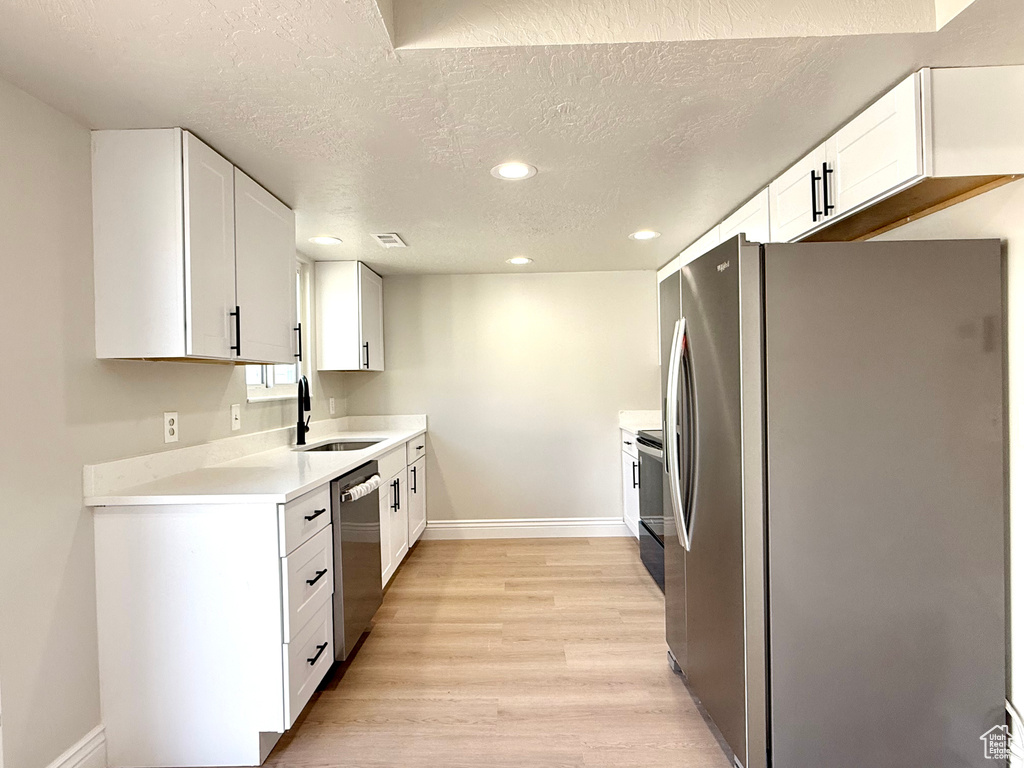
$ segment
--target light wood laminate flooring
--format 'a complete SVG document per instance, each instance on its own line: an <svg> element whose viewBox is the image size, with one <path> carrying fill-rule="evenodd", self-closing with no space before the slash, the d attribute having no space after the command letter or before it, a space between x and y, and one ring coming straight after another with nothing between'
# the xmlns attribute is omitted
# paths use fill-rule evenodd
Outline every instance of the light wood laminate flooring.
<svg viewBox="0 0 1024 768"><path fill-rule="evenodd" d="M420 542L408 556L390 584L371 631L350 663L335 669L292 730L283 737L266 763L274 768L423 767L436 768L591 768L618 766L692 768L729 768L729 763L678 676L671 672L666 658L663 597L639 560L635 539L597 538Z"/></svg>

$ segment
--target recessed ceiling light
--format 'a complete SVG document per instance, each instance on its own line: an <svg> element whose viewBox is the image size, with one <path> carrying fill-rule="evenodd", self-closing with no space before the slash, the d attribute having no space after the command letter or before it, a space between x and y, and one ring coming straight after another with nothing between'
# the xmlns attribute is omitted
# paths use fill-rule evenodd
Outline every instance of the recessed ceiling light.
<svg viewBox="0 0 1024 768"><path fill-rule="evenodd" d="M341 239L333 236L315 236L309 238L309 242L318 245L335 245L343 243Z"/></svg>
<svg viewBox="0 0 1024 768"><path fill-rule="evenodd" d="M533 260L529 258L520 256L521 257L514 257L507 260L507 263L514 265L525 265L533 262Z"/></svg>
<svg viewBox="0 0 1024 768"><path fill-rule="evenodd" d="M634 240L641 241L651 240L660 237L660 233L656 231L646 229L637 231L629 235L629 238Z"/></svg>
<svg viewBox="0 0 1024 768"><path fill-rule="evenodd" d="M537 168L531 165L520 162L507 162L498 165L491 169L491 175L497 178L505 180L520 180L530 178L537 174Z"/></svg>

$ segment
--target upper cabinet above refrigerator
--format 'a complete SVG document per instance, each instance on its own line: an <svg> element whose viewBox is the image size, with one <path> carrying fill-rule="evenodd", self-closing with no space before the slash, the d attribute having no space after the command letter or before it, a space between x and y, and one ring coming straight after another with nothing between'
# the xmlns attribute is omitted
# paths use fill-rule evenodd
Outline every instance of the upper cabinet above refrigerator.
<svg viewBox="0 0 1024 768"><path fill-rule="evenodd" d="M317 262L315 266L316 276L316 324L317 370L359 370L380 371L384 368L383 279L359 261L341 262Z"/></svg>
<svg viewBox="0 0 1024 768"><path fill-rule="evenodd" d="M92 135L93 204L96 353L98 358L149 358L285 364L295 361L296 344L294 283L295 253L293 212L194 135L177 127L170 129L94 131Z"/></svg>
<svg viewBox="0 0 1024 768"><path fill-rule="evenodd" d="M1024 172L1024 154L1012 139L1024 119L1024 66L935 69L916 71L866 108L770 184L771 242L818 241L844 241L864 238L940 205L1005 181Z"/></svg>

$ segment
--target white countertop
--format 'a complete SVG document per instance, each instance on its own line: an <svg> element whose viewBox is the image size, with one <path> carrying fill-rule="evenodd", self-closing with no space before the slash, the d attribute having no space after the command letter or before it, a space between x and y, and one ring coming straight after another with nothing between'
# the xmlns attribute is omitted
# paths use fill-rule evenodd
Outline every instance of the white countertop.
<svg viewBox="0 0 1024 768"><path fill-rule="evenodd" d="M285 503L338 477L426 432L425 427L335 432L331 434L319 434L310 446L338 440L382 440L369 448L352 451L302 451L293 446L275 448L214 465L174 474L131 487L119 488L101 495L86 495L84 505L94 507L150 505L268 503Z"/></svg>
<svg viewBox="0 0 1024 768"><path fill-rule="evenodd" d="M645 411L619 411L619 428L628 431L634 434L641 430L656 430L661 429L661 414L660 410L649 410Z"/></svg>

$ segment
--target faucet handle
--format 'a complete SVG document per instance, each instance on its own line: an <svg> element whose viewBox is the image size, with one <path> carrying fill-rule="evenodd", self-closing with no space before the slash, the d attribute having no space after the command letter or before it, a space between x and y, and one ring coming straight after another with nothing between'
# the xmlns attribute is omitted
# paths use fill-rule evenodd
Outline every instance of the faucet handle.
<svg viewBox="0 0 1024 768"><path fill-rule="evenodd" d="M307 416L304 427L305 431L307 432L311 429L310 428L309 424L311 416Z"/></svg>

